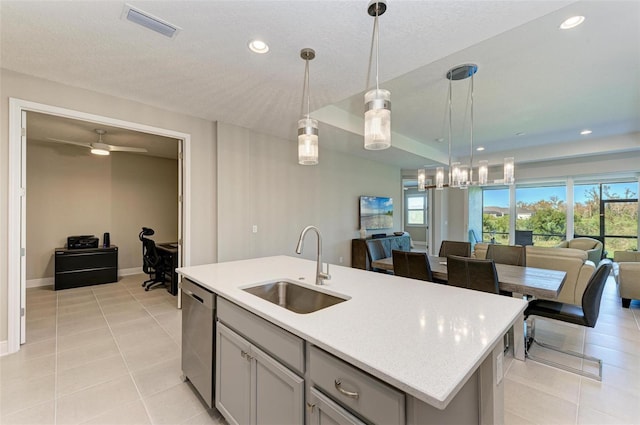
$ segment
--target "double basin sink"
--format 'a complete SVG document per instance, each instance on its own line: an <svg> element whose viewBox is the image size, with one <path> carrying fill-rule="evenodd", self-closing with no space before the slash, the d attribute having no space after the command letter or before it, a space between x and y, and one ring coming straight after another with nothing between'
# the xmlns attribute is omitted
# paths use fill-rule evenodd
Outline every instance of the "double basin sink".
<svg viewBox="0 0 640 425"><path fill-rule="evenodd" d="M331 306L346 301L347 299L309 288L290 281L282 280L278 280L242 289L245 291L263 299L293 312L301 314L308 314Z"/></svg>

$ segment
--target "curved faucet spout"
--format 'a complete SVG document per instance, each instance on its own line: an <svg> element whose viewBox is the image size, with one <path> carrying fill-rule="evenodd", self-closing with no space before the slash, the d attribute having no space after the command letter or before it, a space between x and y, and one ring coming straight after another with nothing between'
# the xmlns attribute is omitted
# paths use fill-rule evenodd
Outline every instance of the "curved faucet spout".
<svg viewBox="0 0 640 425"><path fill-rule="evenodd" d="M315 285L323 285L325 280L329 280L331 277L329 273L329 266L327 263L327 272L325 273L323 272L322 259L322 240L321 235L319 229L314 226L306 226L301 233L297 244L296 251L297 255L302 253L302 247L304 238L309 230L313 230L317 235L317 256L316 279Z"/></svg>

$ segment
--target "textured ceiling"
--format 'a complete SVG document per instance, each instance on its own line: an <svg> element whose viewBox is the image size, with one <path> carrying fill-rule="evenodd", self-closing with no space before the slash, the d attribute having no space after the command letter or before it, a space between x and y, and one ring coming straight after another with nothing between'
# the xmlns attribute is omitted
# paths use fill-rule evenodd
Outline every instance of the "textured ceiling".
<svg viewBox="0 0 640 425"><path fill-rule="evenodd" d="M388 154L362 150L362 95L365 85L373 19L366 14L367 1L142 1L130 3L183 29L173 40L121 19L124 1L0 1L1 66L7 69L108 94L215 121L223 121L292 140L300 110L304 63L298 55L301 48L312 47L318 55L311 63L311 108L321 121L321 141L325 146L410 168L447 160L447 144L434 140L447 135L444 120L447 90L446 71L455 64L477 62L475 140L487 148L483 155L494 161L507 154L515 154L517 162L559 156L559 143L584 149L585 141L576 133L586 126L595 130L590 139L640 131L640 1L415 1L389 0L387 13L380 17L380 86L392 90L394 146ZM464 157L469 148L460 122L454 131L454 157ZM560 22L575 13L587 16L585 24L569 32L557 30ZM266 55L255 55L246 48L248 40L260 36L272 47ZM588 152L640 149L640 142L616 146L593 142ZM454 86L455 99L464 104L467 89L462 81ZM539 149L540 145L554 145L552 149ZM115 133L109 142L119 144ZM516 139L516 132L527 133Z"/></svg>

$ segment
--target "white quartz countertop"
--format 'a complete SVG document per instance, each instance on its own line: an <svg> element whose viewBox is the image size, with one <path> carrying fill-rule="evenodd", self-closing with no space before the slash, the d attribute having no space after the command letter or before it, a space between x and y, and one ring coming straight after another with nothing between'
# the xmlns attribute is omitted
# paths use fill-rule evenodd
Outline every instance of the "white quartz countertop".
<svg viewBox="0 0 640 425"><path fill-rule="evenodd" d="M329 352L409 394L437 408L444 409L518 318L527 305L525 301L517 299L346 267L331 265L330 273L332 277L324 286L314 286L316 263L305 259L283 256L261 258L180 268L178 272L206 288ZM277 279L292 280L319 290L349 298L347 301L309 314L297 314L243 291L242 288Z"/></svg>

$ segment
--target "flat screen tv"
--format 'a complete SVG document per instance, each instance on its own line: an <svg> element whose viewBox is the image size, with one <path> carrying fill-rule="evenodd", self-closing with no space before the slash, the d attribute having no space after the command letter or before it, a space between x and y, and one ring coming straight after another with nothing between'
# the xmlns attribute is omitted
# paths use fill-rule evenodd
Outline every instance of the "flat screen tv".
<svg viewBox="0 0 640 425"><path fill-rule="evenodd" d="M360 203L359 213L360 217L360 227L369 230L393 228L393 199L388 197L364 196L360 196Z"/></svg>

